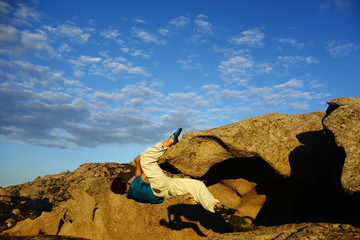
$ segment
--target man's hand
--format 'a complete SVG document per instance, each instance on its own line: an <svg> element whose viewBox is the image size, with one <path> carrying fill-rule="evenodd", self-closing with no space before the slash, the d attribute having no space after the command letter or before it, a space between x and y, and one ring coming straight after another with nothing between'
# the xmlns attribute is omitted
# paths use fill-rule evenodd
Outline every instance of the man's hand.
<svg viewBox="0 0 360 240"><path fill-rule="evenodd" d="M138 156L134 158L135 164L135 168L136 166L135 171L135 177L139 176L143 173L142 172L140 164L140 155L138 155Z"/></svg>
<svg viewBox="0 0 360 240"><path fill-rule="evenodd" d="M146 179L146 176L143 172L141 168L140 161L140 155L138 155L138 156L134 158L135 166L136 167L135 172L135 177L140 176L140 174L143 181Z"/></svg>

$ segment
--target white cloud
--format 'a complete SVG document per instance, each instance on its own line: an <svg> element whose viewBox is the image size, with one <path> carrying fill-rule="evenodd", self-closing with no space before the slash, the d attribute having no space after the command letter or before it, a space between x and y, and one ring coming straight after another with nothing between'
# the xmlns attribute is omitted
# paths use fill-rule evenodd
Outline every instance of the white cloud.
<svg viewBox="0 0 360 240"><path fill-rule="evenodd" d="M220 71L226 75L230 75L234 73L242 73L240 74L246 75L246 74L245 70L254 66L254 61L251 60L245 57L239 56L234 56L236 57L232 57L225 61L221 62L220 66L219 67Z"/></svg>
<svg viewBox="0 0 360 240"><path fill-rule="evenodd" d="M0 16L3 16L1 17L8 15L11 9L10 5L6 2L2 1L0 1Z"/></svg>
<svg viewBox="0 0 360 240"><path fill-rule="evenodd" d="M284 84L275 85L274 88L279 88L277 89L284 88L302 88L304 86L303 81L302 81L298 79L292 79L287 82L283 83Z"/></svg>
<svg viewBox="0 0 360 240"><path fill-rule="evenodd" d="M323 101L331 95L319 92L319 89L312 91L313 88L320 88L324 86L320 81L308 81L304 79L293 78L280 84L260 87L249 84L239 87L235 85L231 85L231 88L212 84L204 85L202 89L209 98L213 100L208 110L217 112L215 106L226 106L230 107L235 111L232 113L228 112L227 118L239 112L249 112L266 111L270 106L273 111L277 111L287 109L287 111L291 111L291 109L301 110L305 110L312 106L314 101Z"/></svg>
<svg viewBox="0 0 360 240"><path fill-rule="evenodd" d="M178 17L174 19L173 19L168 23L172 26L177 28L178 29L184 28L185 27L189 25L190 21L191 20L187 17L185 16L181 16L179 17Z"/></svg>
<svg viewBox="0 0 360 240"><path fill-rule="evenodd" d="M307 57L305 57L305 63L310 64L317 63L321 62L315 57L311 56Z"/></svg>
<svg viewBox="0 0 360 240"><path fill-rule="evenodd" d="M150 121L153 117L147 113L146 105L149 101L152 106L151 113L157 102L161 103L161 94L160 94L144 84L128 86L119 91L107 92L95 91L89 88L79 88L75 84L68 85L69 81L60 74L51 70L49 67L36 65L26 62L10 62L0 61L0 68L12 69L15 77L6 77L0 86L0 95L1 101L8 104L1 105L1 112L6 115L0 121L0 134L5 137L15 139L32 144L65 148L93 147L108 143L128 143L132 141L146 143L144 136L155 136L160 137L162 127L152 126L155 121ZM30 81L36 81L36 84L42 84L42 88L37 87ZM136 134L140 138L131 139ZM139 126L145 131L138 131Z"/></svg>
<svg viewBox="0 0 360 240"><path fill-rule="evenodd" d="M137 66L133 66L133 64L125 59L123 58L120 58L116 59L108 59L104 60L104 66L109 69L112 73L117 74L125 72L131 74L137 74L145 76L151 76L143 67Z"/></svg>
<svg viewBox="0 0 360 240"><path fill-rule="evenodd" d="M166 36L170 34L171 33L169 29L167 28L159 28L159 30L158 30L161 35Z"/></svg>
<svg viewBox="0 0 360 240"><path fill-rule="evenodd" d="M132 30L135 37L140 38L143 42L148 43L155 43L161 45L165 44L165 41L160 39L159 38L159 37L154 34L150 33L147 31L143 29L137 28L133 28L133 30Z"/></svg>
<svg viewBox="0 0 360 240"><path fill-rule="evenodd" d="M137 23L146 24L146 21L141 17L134 17L132 20L132 21Z"/></svg>
<svg viewBox="0 0 360 240"><path fill-rule="evenodd" d="M4 24L0 24L0 41L2 44L6 44L13 43L17 41L18 41L19 37L18 35L19 31L14 27L9 25Z"/></svg>
<svg viewBox="0 0 360 240"><path fill-rule="evenodd" d="M40 20L40 16L39 12L32 8L21 3L18 3L14 13L14 20L15 24L29 24L34 21L34 22L38 22Z"/></svg>
<svg viewBox="0 0 360 240"><path fill-rule="evenodd" d="M144 50L132 48L127 47L123 47L121 48L120 49L120 50L126 53L127 53L132 56L139 57L148 58L151 56L143 51Z"/></svg>
<svg viewBox="0 0 360 240"><path fill-rule="evenodd" d="M245 100L246 96L246 92L245 94L244 90L225 89L222 89L220 93L223 99L232 99Z"/></svg>
<svg viewBox="0 0 360 240"><path fill-rule="evenodd" d="M100 34L102 36L105 38L110 39L115 39L119 36L121 35L117 29L106 29L108 30L101 31Z"/></svg>
<svg viewBox="0 0 360 240"><path fill-rule="evenodd" d="M34 56L45 58L53 57L57 57L58 55L51 45L50 46L51 41L45 31L39 30L32 32L27 30L21 31L14 27L9 25L0 24L0 41L1 45L0 50L0 54L8 55L12 57L17 56L17 57L22 56L26 54L31 54Z"/></svg>
<svg viewBox="0 0 360 240"><path fill-rule="evenodd" d="M58 50L60 53L64 53L64 52L68 53L73 51L73 50L67 43L63 43L59 46Z"/></svg>
<svg viewBox="0 0 360 240"><path fill-rule="evenodd" d="M212 84L214 83L210 84L207 84L202 86L201 89L202 90L207 91L211 91L220 89L220 86L216 84Z"/></svg>
<svg viewBox="0 0 360 240"><path fill-rule="evenodd" d="M145 69L144 67L138 66L134 66L133 63L122 57L116 58L111 58L103 54L104 58L98 57L94 57L83 55L74 60L69 60L69 63L71 63L74 69L74 76L79 77L83 77L86 75L95 75L107 78L116 81L116 75L121 74L142 75L147 77L152 76Z"/></svg>
<svg viewBox="0 0 360 240"><path fill-rule="evenodd" d="M185 28L189 25L190 21L189 17L181 16L176 18L175 18L170 21L167 27L159 28L159 30L158 30L161 35L166 36L176 33L181 30Z"/></svg>
<svg viewBox="0 0 360 240"><path fill-rule="evenodd" d="M211 23L207 21L208 17L207 16L203 14L198 14L194 20L194 23L195 25L193 30L194 32L190 39L192 42L199 43L203 43L207 42L209 37L213 37L215 28Z"/></svg>
<svg viewBox="0 0 360 240"><path fill-rule="evenodd" d="M334 43L330 43L327 47L328 52L334 57L336 58L339 57L344 57L349 55L353 52L358 50L359 48L359 46L358 45L354 43L350 43L339 45Z"/></svg>
<svg viewBox="0 0 360 240"><path fill-rule="evenodd" d="M283 62L283 66L285 67L289 67L290 65L303 64L315 64L320 62L316 57L310 56L306 57L300 56L279 56L278 59Z"/></svg>
<svg viewBox="0 0 360 240"><path fill-rule="evenodd" d="M238 56L236 56L222 62L221 63L218 68L219 70L222 74L222 78L227 81L230 82L235 82L239 84L241 84L245 83L249 81L248 73L248 69L249 69L254 66L254 62L246 58Z"/></svg>
<svg viewBox="0 0 360 240"><path fill-rule="evenodd" d="M76 66L85 66L89 64L92 64L100 62L103 59L98 57L92 57L83 55L81 56L76 60L69 60L70 63Z"/></svg>
<svg viewBox="0 0 360 240"><path fill-rule="evenodd" d="M89 37L90 38L92 30L90 29L82 29L71 22L67 22L67 23L60 25L56 27L52 27L47 25L43 27L46 31L60 37L65 37L69 39L74 42L81 44L88 42Z"/></svg>
<svg viewBox="0 0 360 240"><path fill-rule="evenodd" d="M353 7L354 5L353 0L327 0L320 4L319 6L320 12L321 12L334 8L335 10L336 11L344 15L348 15L350 11Z"/></svg>
<svg viewBox="0 0 360 240"><path fill-rule="evenodd" d="M71 85L75 86L82 85L77 81L69 80L63 76L61 72L50 71L50 67L40 65L36 65L26 61L15 61L11 62L7 62L6 68L5 72L12 73L18 78L14 83L21 87L26 88L34 88L39 86L48 87L52 87L56 88L60 86L67 85ZM5 81L8 79L4 79Z"/></svg>
<svg viewBox="0 0 360 240"><path fill-rule="evenodd" d="M232 37L229 41L234 44L237 45L244 45L256 47L260 47L264 45L263 40L265 37L265 35L262 28L255 28L247 30L246 30L242 32L241 33L239 36L236 36Z"/></svg>
<svg viewBox="0 0 360 240"><path fill-rule="evenodd" d="M25 61L9 62L2 60L0 64L0 69L7 69L13 76L7 75L0 85L0 101L7 104L1 105L1 112L5 115L0 120L0 133L3 137L15 139L32 144L64 148L72 148L95 147L105 144L118 144L139 143L148 144L164 137L167 133L167 129L182 126L190 131L211 128L211 121L220 118L228 119L238 115L239 111L243 112L253 111L271 106L274 110L286 106L296 109L307 109L309 102L326 97L323 93L309 91L306 87L320 87L317 81L313 81L306 85L305 80L293 79L278 85L262 87L249 86L238 89L235 85L228 89L216 84L208 84L201 87L202 93L177 91L170 93L164 93L159 90L156 84L149 82L141 82L108 91L96 90L74 84L69 85L69 80L60 73L45 66L35 65ZM126 59L107 59L99 61L93 57L83 56L79 58L86 62L127 64ZM245 58L240 62L248 63L244 66L255 66ZM42 85L41 89L33 84L25 84L34 81Z"/></svg>
<svg viewBox="0 0 360 240"><path fill-rule="evenodd" d="M194 62L192 57L188 57L188 58L184 60L185 59L182 59L178 60L178 63L182 66L180 67L184 70L201 70L203 68L201 63L196 63Z"/></svg>
<svg viewBox="0 0 360 240"><path fill-rule="evenodd" d="M305 44L294 39L290 38L280 38L278 41L283 44L289 45L298 49L301 49L305 47Z"/></svg>
<svg viewBox="0 0 360 240"><path fill-rule="evenodd" d="M224 57L228 58L240 55L245 55L249 53L249 50L247 49L228 48L221 48L217 46L214 46L213 48L215 53L220 53L224 55Z"/></svg>
<svg viewBox="0 0 360 240"><path fill-rule="evenodd" d="M310 89L319 88L325 87L327 85L323 82L318 80L312 80L314 81L310 81L309 84Z"/></svg>
<svg viewBox="0 0 360 240"><path fill-rule="evenodd" d="M240 84L244 84L248 82L253 76L270 72L272 69L269 64L265 63L257 63L248 57L242 56L235 56L221 62L217 69L222 73L222 77L225 81Z"/></svg>
<svg viewBox="0 0 360 240"><path fill-rule="evenodd" d="M125 96L124 94L116 92L109 93L107 92L95 91L94 96L96 98L101 98L106 100L109 101L109 100L114 101L120 101L124 100Z"/></svg>
<svg viewBox="0 0 360 240"><path fill-rule="evenodd" d="M94 57L86 56L83 55L79 57L79 60L84 63L92 64L93 63L97 63L101 61L102 59L98 57Z"/></svg>
<svg viewBox="0 0 360 240"><path fill-rule="evenodd" d="M194 21L195 25L195 27L194 31L199 33L211 36L214 35L214 28L211 23L207 21L208 17L207 16L203 14L198 14L200 15L197 15Z"/></svg>
<svg viewBox="0 0 360 240"><path fill-rule="evenodd" d="M179 106L196 107L205 106L209 105L209 100L204 99L202 96L197 94L193 92L188 92L184 93L170 93L166 102L172 102L174 105Z"/></svg>
<svg viewBox="0 0 360 240"><path fill-rule="evenodd" d="M280 109L288 107L295 109L301 110L305 110L309 108L312 101L324 98L330 96L327 94L321 94L304 89L305 90L299 90L299 88L302 88L302 83L297 80L291 80L279 85L263 87L255 87L253 86L249 88L249 91L247 91L247 99L251 101L253 106L257 106L259 108L266 108L266 106L270 106L274 109L278 108Z"/></svg>

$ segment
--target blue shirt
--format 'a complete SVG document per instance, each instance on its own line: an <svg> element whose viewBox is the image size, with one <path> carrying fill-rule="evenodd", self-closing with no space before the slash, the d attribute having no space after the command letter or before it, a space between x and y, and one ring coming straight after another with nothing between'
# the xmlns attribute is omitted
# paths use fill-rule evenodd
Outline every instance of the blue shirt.
<svg viewBox="0 0 360 240"><path fill-rule="evenodd" d="M150 184L146 183L142 180L141 175L137 177L136 177L132 183L130 184L130 188L126 196L127 198L132 199L139 202L146 203L156 204L163 203L165 199L158 199L154 194L150 186Z"/></svg>

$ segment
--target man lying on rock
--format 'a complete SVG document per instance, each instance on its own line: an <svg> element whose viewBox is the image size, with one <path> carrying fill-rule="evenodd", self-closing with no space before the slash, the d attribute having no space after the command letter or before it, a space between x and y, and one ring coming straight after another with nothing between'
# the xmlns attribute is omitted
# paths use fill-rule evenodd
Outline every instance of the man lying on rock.
<svg viewBox="0 0 360 240"><path fill-rule="evenodd" d="M216 199L213 196L202 181L193 179L173 178L167 177L159 166L158 163L159 157L170 147L174 145L179 141L178 138L183 128L179 128L176 132L171 135L170 138L163 142L160 142L151 147L147 148L143 153L134 159L136 164L135 174L135 178L131 184L119 177L115 178L112 183L111 188L112 191L117 194L126 194L126 197L133 200L144 203L158 204L163 203L165 199L168 199L173 197L190 193L194 199L204 207L207 211L230 215L235 213L236 210L230 208L223 205ZM148 177L149 184L143 181Z"/></svg>

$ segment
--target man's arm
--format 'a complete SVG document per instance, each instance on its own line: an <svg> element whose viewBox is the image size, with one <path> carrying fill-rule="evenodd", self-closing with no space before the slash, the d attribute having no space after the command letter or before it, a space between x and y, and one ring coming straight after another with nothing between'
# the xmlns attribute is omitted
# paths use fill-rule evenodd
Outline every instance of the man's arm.
<svg viewBox="0 0 360 240"><path fill-rule="evenodd" d="M135 177L137 177L141 175L142 180L144 181L146 179L146 175L143 173L140 165L140 155L138 155L134 160L136 165L134 166L136 167L135 170Z"/></svg>

